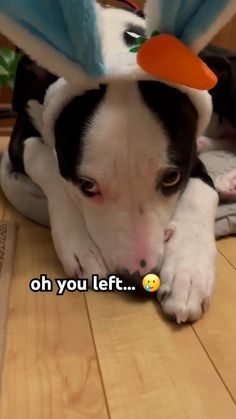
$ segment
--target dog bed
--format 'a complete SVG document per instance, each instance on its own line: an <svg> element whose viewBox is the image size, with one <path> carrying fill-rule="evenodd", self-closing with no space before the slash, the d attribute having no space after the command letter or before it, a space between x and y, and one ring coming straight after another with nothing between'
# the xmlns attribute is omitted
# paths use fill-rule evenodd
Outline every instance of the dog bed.
<svg viewBox="0 0 236 419"><path fill-rule="evenodd" d="M223 151L212 151L203 153L200 157L203 162L207 168L208 172L212 178L215 184L218 178L226 173L236 169L236 155L229 152ZM236 203L220 202L217 212L215 227L216 238L236 234Z"/></svg>
<svg viewBox="0 0 236 419"><path fill-rule="evenodd" d="M30 178L24 175L14 172L9 158L8 151L5 151L2 159L0 172L1 186L6 196L13 206L22 214L36 222L45 226L50 227L50 223L46 197L38 186L32 182ZM217 177L227 172L236 168L236 157L230 153L222 151L211 151L201 155L201 158L207 168L209 173L215 182ZM236 203L222 203L218 207L215 226L215 233L217 238L234 234L236 234Z"/></svg>

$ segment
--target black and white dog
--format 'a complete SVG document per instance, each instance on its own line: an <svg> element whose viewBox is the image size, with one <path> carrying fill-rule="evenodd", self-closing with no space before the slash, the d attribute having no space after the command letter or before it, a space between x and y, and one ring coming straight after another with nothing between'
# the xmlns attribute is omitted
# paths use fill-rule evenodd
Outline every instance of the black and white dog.
<svg viewBox="0 0 236 419"><path fill-rule="evenodd" d="M214 287L216 250L214 234L214 223L218 197L211 180L197 156L196 138L207 128L210 115L202 115L200 124L200 112L184 91L154 80L114 81L95 88L92 86L77 96L63 79L55 81L54 77L24 57L19 66L16 82L14 108L19 113L9 148L9 155L14 171L28 174L43 191L47 198L53 239L56 251L68 277L89 277L96 273L103 277L110 273L116 273L137 282L147 273L156 272L161 276L161 287L158 297L165 313L175 318L178 323L197 320L207 308ZM115 13L118 18L112 21L112 34L107 38L117 50L131 47L135 42L135 38L144 33L144 22L141 18L120 10L115 12L109 8L107 18ZM46 122L46 129L42 128L42 111ZM48 144L44 143L44 137L51 138ZM50 86L48 92L45 99L46 89Z"/></svg>

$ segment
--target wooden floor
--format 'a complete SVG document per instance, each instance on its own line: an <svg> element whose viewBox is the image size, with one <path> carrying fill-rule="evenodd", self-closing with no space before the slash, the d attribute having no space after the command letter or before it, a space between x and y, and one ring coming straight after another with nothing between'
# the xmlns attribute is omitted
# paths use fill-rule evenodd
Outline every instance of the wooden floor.
<svg viewBox="0 0 236 419"><path fill-rule="evenodd" d="M16 256L10 301L5 362L2 387L0 410L0 419L157 419L218 419L236 419L236 239L232 238L218 242L217 286L210 311L197 324L180 327L165 320L156 304L151 301L144 303L126 298L119 294L89 293L85 295L66 293L62 298L50 293L36 294L29 291L29 280L45 272L52 278L64 276L53 249L49 231L20 216L1 196L0 207L0 219L17 221L19 225Z"/></svg>

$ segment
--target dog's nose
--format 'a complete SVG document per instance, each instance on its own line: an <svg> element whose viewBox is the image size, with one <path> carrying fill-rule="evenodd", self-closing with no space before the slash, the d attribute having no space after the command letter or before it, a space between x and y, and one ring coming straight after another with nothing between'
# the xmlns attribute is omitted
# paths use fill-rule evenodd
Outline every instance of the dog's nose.
<svg viewBox="0 0 236 419"><path fill-rule="evenodd" d="M146 268L147 264L147 261L145 259L141 259L140 262L140 267L142 268Z"/></svg>

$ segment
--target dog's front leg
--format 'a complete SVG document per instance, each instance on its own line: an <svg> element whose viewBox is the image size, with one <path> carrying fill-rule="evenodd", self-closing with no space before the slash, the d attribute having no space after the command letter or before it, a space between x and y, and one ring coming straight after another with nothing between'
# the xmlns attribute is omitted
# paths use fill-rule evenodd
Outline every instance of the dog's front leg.
<svg viewBox="0 0 236 419"><path fill-rule="evenodd" d="M75 205L70 198L64 186L63 180L60 174L57 162L52 150L42 142L40 138L31 138L25 141L24 158L24 163L26 172L38 186L40 186L47 198L53 240L55 249L67 275L71 278L84 278L91 279L93 273L102 276L106 275L106 268L99 250L88 234L81 212Z"/></svg>
<svg viewBox="0 0 236 419"><path fill-rule="evenodd" d="M160 275L161 279L161 287L158 293L158 298L166 314L174 318L178 323L197 320L207 308L213 291L215 278L215 265L216 249L214 233L214 228L215 214L218 202L218 196L215 190L199 179L191 178L186 189L181 197L170 227L173 228L174 234L167 243L162 267Z"/></svg>

